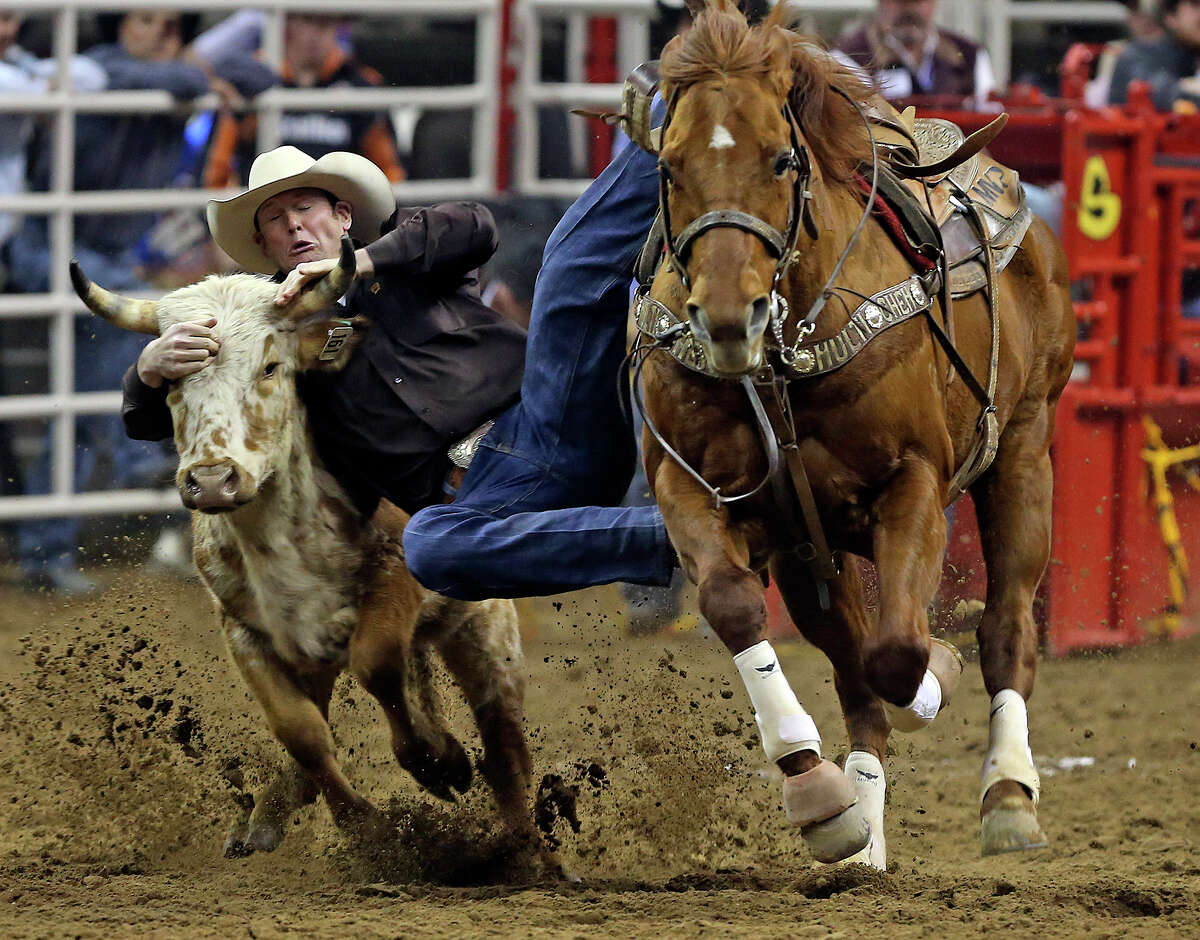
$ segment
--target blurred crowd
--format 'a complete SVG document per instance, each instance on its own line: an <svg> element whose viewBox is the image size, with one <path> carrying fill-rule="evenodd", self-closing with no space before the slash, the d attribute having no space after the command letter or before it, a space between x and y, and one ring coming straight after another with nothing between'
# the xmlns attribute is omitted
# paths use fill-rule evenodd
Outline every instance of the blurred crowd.
<svg viewBox="0 0 1200 940"><path fill-rule="evenodd" d="M0 9L0 93L45 94L67 82L78 93L139 89L160 89L184 103L212 95L210 108L166 113L81 113L75 118L74 190L241 187L257 150L258 124L252 101L271 87L326 88L463 84L474 80L472 22L384 26L352 17L295 13L285 19L282 64L278 71L265 64L261 50L267 21L265 12L246 8L230 15L145 9L80 18L80 50L64 76L51 56L50 17L24 19L18 9ZM873 13L826 35L836 55L870 75L889 98L945 94L981 104L996 90L996 77L986 50L973 40L937 27L937 0L879 0ZM287 112L281 117L281 140L317 157L334 150L352 150L374 161L392 181L470 176L471 112L396 108L387 110ZM73 251L94 281L125 293L174 287L229 265L214 250L198 211L94 213L75 217ZM1125 36L1067 33L1049 36L1053 44L1073 37L1112 40L1096 78L1105 99L1120 103L1131 80L1149 81L1156 105L1164 109L1195 107L1200 99L1200 0L1162 0L1158 7L1132 0ZM519 322L527 322L542 246L563 206L552 200L508 199L492 204L501 232L501 247L484 273L484 301ZM88 415L76 419L75 489L158 486L170 479L174 457L159 446L126 439L117 415ZM84 594L95 587L79 567L80 519L23 521L8 541L25 585L66 594ZM29 113L0 113L0 195L48 189L54 170L52 120ZM47 217L0 213L0 292L41 293L51 284ZM142 344L138 337L82 316L75 326L75 390L114 390ZM51 458L47 422L0 422L0 492L49 493ZM48 388L48 322L0 320L0 394L35 394ZM539 117L543 176L569 176L580 172L565 156L566 112L548 109ZM690 23L683 0L660 0L652 30L652 54ZM653 597L631 597L640 618L655 625L676 615L672 592ZM180 533L169 529L155 556L164 567L187 566ZM1014 63L1014 77L1049 84L1044 52ZM544 80L565 78L565 52L545 55ZM630 500L649 498L643 479L634 483ZM752 11L765 9L765 0L746 0ZM1054 194L1038 211L1052 215Z"/></svg>

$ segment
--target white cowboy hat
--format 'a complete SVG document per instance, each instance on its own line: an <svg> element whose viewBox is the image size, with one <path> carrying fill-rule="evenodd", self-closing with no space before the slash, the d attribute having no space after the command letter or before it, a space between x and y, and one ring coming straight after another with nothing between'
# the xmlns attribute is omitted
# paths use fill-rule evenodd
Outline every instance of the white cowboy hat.
<svg viewBox="0 0 1200 940"><path fill-rule="evenodd" d="M351 205L353 222L348 234L368 244L380 235L380 227L395 210L395 198L386 175L370 159L348 152L332 152L316 160L294 146L283 146L258 156L250 168L247 192L224 200L210 200L207 205L207 220L213 240L246 271L275 275L277 269L255 241L255 214L263 202L284 191L299 188L322 188Z"/></svg>

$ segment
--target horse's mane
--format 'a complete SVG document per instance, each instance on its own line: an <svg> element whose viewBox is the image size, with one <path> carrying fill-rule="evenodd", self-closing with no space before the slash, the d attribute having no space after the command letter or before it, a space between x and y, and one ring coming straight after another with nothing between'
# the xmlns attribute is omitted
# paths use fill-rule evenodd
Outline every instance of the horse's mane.
<svg viewBox="0 0 1200 940"><path fill-rule="evenodd" d="M829 54L818 39L787 29L787 3L779 2L764 21L752 28L728 0L710 0L710 4L698 15L692 28L668 46L662 57L660 72L666 96L701 82L728 77L742 77L782 83L780 94L790 87L790 100L803 134L826 178L848 183L859 164L872 162L871 144L864 123L854 104L865 106L875 89Z"/></svg>

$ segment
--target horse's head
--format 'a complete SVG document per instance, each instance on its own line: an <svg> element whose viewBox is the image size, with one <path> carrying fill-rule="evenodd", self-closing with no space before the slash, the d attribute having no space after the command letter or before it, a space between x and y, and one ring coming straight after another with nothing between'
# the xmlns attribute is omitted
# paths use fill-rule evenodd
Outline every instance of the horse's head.
<svg viewBox="0 0 1200 940"><path fill-rule="evenodd" d="M663 54L661 72L668 113L659 158L674 267L683 282L686 316L715 370L732 375L748 373L762 364L764 337L773 311L773 294L788 264L818 232L818 219L826 218L822 163L832 158L834 176L847 177L847 157L860 155L862 126L852 104L870 94L821 50L783 25L782 3L765 23L751 28L730 2L716 0L700 13L692 30L671 42ZM830 123L838 123L837 139L828 144L804 136L824 131ZM851 138L850 153L831 157L830 150L846 143ZM834 96L838 81L852 88L849 98Z"/></svg>
<svg viewBox="0 0 1200 940"><path fill-rule="evenodd" d="M350 287L355 271L353 247L345 240L340 265L283 309L273 303L279 285L257 275L211 276L200 282L174 291L155 301L138 301L116 295L91 282L75 263L71 274L77 292L92 311L119 327L155 335L179 322L216 318L221 351L207 367L172 384L167 399L172 415L180 463L175 480L185 506L211 513L231 511L255 498L266 481L288 470L292 447L297 443L299 403L294 376L303 371L341 368L354 346L336 301Z"/></svg>

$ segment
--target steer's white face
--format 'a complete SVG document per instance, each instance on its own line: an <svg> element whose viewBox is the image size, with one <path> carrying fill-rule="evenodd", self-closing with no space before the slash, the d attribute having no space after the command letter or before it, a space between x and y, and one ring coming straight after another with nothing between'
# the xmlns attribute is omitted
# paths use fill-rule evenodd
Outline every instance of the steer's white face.
<svg viewBox="0 0 1200 940"><path fill-rule="evenodd" d="M295 373L313 366L327 334L328 317L310 318L298 324L272 303L279 285L251 274L209 278L163 297L157 305L160 331L177 322L215 317L220 350L210 366L175 383L168 395L180 461L176 481L185 505L206 512L230 511L253 499L263 484L277 472L284 472L298 426L294 420L298 406Z"/></svg>

